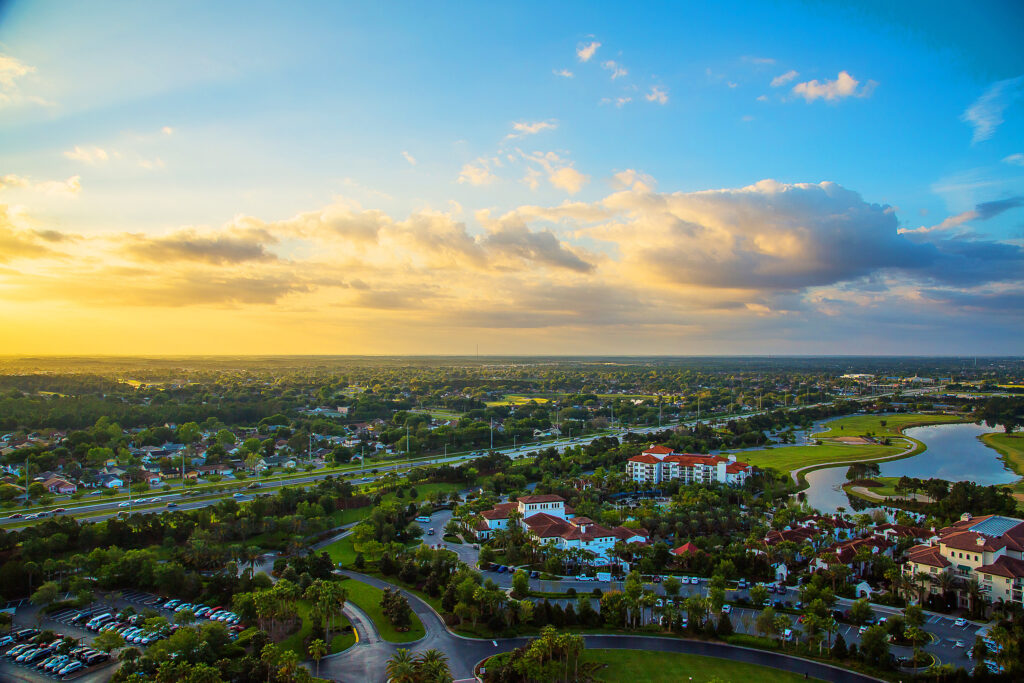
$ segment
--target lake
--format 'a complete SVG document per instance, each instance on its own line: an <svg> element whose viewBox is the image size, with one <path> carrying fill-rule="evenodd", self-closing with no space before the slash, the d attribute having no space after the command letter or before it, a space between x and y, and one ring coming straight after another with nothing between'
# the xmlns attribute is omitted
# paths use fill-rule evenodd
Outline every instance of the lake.
<svg viewBox="0 0 1024 683"><path fill-rule="evenodd" d="M904 475L923 479L939 478L951 481L972 481L981 485L1010 484L1020 477L1002 463L996 450L986 446L978 437L983 434L1003 430L970 423L915 427L904 430L905 434L925 443L927 450L913 457L879 463L881 476L899 477ZM809 504L825 513L834 512L839 505L851 510L851 501L840 487L846 480L847 466L813 471L806 476L809 486L804 493Z"/></svg>

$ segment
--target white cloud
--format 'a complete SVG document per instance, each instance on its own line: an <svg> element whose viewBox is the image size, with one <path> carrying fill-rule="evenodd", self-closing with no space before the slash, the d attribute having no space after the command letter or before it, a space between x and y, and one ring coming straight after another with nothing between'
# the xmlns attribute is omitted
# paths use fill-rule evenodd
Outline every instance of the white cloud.
<svg viewBox="0 0 1024 683"><path fill-rule="evenodd" d="M173 128L170 126L164 126L161 128L161 132L165 135L171 135L175 132Z"/></svg>
<svg viewBox="0 0 1024 683"><path fill-rule="evenodd" d="M757 65L774 65L776 62L776 60L772 58L757 57L751 56L746 56L742 58L745 61Z"/></svg>
<svg viewBox="0 0 1024 683"><path fill-rule="evenodd" d="M615 102L616 106L620 108L626 104L632 101L632 98L627 96L622 96L617 98L616 98Z"/></svg>
<svg viewBox="0 0 1024 683"><path fill-rule="evenodd" d="M1004 163L1012 164L1013 165L1024 166L1024 154L1020 153L1016 153L1008 156L1003 159Z"/></svg>
<svg viewBox="0 0 1024 683"><path fill-rule="evenodd" d="M769 98L765 95L761 95L756 98L757 101L762 102L767 102Z"/></svg>
<svg viewBox="0 0 1024 683"><path fill-rule="evenodd" d="M22 94L18 82L27 75L35 72L35 68L25 64L13 56L0 54L0 107L28 103L47 105L51 104L40 97Z"/></svg>
<svg viewBox="0 0 1024 683"><path fill-rule="evenodd" d="M401 153L403 157L410 165L415 166L417 165L417 160L407 151L403 150Z"/></svg>
<svg viewBox="0 0 1024 683"><path fill-rule="evenodd" d="M565 78L574 78L574 73L566 69L562 69L558 70L553 70L553 74Z"/></svg>
<svg viewBox="0 0 1024 683"><path fill-rule="evenodd" d="M800 74L795 70L791 70L776 77L770 82L771 87L779 87L793 80Z"/></svg>
<svg viewBox="0 0 1024 683"><path fill-rule="evenodd" d="M668 94L666 89L661 86L653 86L648 94L645 95L645 99L648 101L657 103L663 105L668 102Z"/></svg>
<svg viewBox="0 0 1024 683"><path fill-rule="evenodd" d="M492 173L490 169L490 160L482 157L472 162L467 163L462 167L457 181L462 184L469 184L475 186L487 185L497 180L497 176Z"/></svg>
<svg viewBox="0 0 1024 683"><path fill-rule="evenodd" d="M577 48L576 53L581 62L585 62L589 61L601 46L601 42L593 41L585 45L582 44Z"/></svg>
<svg viewBox="0 0 1024 683"><path fill-rule="evenodd" d="M506 139L514 139L536 134L546 130L553 130L557 128L557 121L554 120L538 121L533 122L525 121L513 122L513 131L506 136Z"/></svg>
<svg viewBox="0 0 1024 683"><path fill-rule="evenodd" d="M991 138L998 126L1003 123L1003 113L1009 104L1021 94L1024 83L1024 75L1014 78L1002 80L994 83L961 115L961 120L973 126L974 132L972 143L977 143Z"/></svg>
<svg viewBox="0 0 1024 683"><path fill-rule="evenodd" d="M600 65L605 69L612 72L611 77L612 80L628 75L628 70L620 64L612 60L607 60Z"/></svg>
<svg viewBox="0 0 1024 683"><path fill-rule="evenodd" d="M64 156L70 159L89 164L95 164L107 161L110 156L106 150L97 146L83 147L76 145L73 150L65 151Z"/></svg>
<svg viewBox="0 0 1024 683"><path fill-rule="evenodd" d="M566 166L557 170L550 174L549 181L554 187L562 189L566 191L570 194L575 194L588 182L589 177L570 166Z"/></svg>
<svg viewBox="0 0 1024 683"><path fill-rule="evenodd" d="M517 150L525 161L531 162L540 167L547 176L549 183L553 186L573 194L579 191L589 180L588 176L572 168L571 163L554 152L543 153L539 152L527 153ZM541 174L536 168L529 169L522 181L533 189L537 187L539 178Z"/></svg>
<svg viewBox="0 0 1024 683"><path fill-rule="evenodd" d="M656 181L650 175L631 169L627 169L616 173L612 177L612 186L616 189L630 189L639 192L652 192L656 185Z"/></svg>
<svg viewBox="0 0 1024 683"><path fill-rule="evenodd" d="M824 99L828 101L834 101L848 97L868 97L877 85L875 81L870 80L858 91L859 82L845 70L840 72L835 80L827 80L820 82L816 80L799 83L793 87L792 92L797 95L802 96L808 103L818 99Z"/></svg>
<svg viewBox="0 0 1024 683"><path fill-rule="evenodd" d="M11 188L23 189L50 195L62 195L72 197L77 196L81 191L80 176L76 175L71 177L64 181L42 181L36 182L26 177L13 174L0 176L0 190Z"/></svg>
<svg viewBox="0 0 1024 683"><path fill-rule="evenodd" d="M147 159L143 158L138 161L138 165L142 168L148 170L154 170L164 168L165 164L163 160L159 158L151 159Z"/></svg>

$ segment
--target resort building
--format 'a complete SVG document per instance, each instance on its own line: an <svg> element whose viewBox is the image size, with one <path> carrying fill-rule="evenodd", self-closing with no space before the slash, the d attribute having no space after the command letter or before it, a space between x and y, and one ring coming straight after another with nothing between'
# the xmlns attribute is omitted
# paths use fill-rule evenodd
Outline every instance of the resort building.
<svg viewBox="0 0 1024 683"><path fill-rule="evenodd" d="M939 530L937 540L910 548L903 566L905 576L914 581L919 574L925 574L932 578L929 589L930 594L941 594L938 577L942 573L951 575L957 582L960 606L969 607L970 597L964 587L973 579L977 580L986 599L991 602L1013 602L1021 605L1024 588L1024 520L996 515L989 515L975 518L966 512L958 523Z"/></svg>
<svg viewBox="0 0 1024 683"><path fill-rule="evenodd" d="M638 483L649 483L656 484L665 481L677 479L686 484L699 483L710 484L715 483L737 485L742 485L753 470L752 466L737 461L733 455L726 457L697 454L679 454L664 446L651 446L642 453L629 459L626 467L628 476Z"/></svg>

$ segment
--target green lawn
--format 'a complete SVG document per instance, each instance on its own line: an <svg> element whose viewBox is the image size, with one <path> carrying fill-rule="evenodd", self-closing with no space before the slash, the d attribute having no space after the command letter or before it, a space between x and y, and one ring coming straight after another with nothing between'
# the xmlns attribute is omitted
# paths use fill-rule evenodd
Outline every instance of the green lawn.
<svg viewBox="0 0 1024 683"><path fill-rule="evenodd" d="M905 446L857 445L829 444L818 446L793 446L738 453L736 459L763 468L773 468L781 472L786 472L809 465L829 462L846 461L853 462L894 455L902 451Z"/></svg>
<svg viewBox="0 0 1024 683"><path fill-rule="evenodd" d="M638 683L674 683L678 681L692 681L702 683L715 679L732 683L744 683L755 680L759 683L786 683L807 680L801 675L761 666L722 659L685 654L649 651L608 649L597 649L585 651L584 661L605 665L595 673L595 680L612 682L631 681Z"/></svg>
<svg viewBox="0 0 1024 683"><path fill-rule="evenodd" d="M905 493L897 492L895 486L901 477L877 477L873 476L868 478L881 484L881 486L875 487L867 487L870 492L883 496L894 496L906 495Z"/></svg>
<svg viewBox="0 0 1024 683"><path fill-rule="evenodd" d="M828 429L812 435L819 438L831 438L845 436L857 436L869 433L879 436L896 436L900 434L900 430L909 426L956 422L963 422L964 418L952 415L901 414L893 415L870 415L864 414L845 417L828 423ZM884 421L885 425L880 424Z"/></svg>
<svg viewBox="0 0 1024 683"><path fill-rule="evenodd" d="M981 436L981 440L988 446L993 448L1002 455L1007 466L1019 475L1024 476L1024 434L989 433ZM1020 500L1024 500L1024 478L1014 484L1014 490Z"/></svg>
<svg viewBox="0 0 1024 683"><path fill-rule="evenodd" d="M383 639L392 642L410 642L420 639L425 635L425 631L419 618L413 613L410 629L405 632L396 631L384 614L381 606L382 590L354 579L347 579L343 584L348 600L360 608L373 620Z"/></svg>
<svg viewBox="0 0 1024 683"><path fill-rule="evenodd" d="M312 624L308 618L310 607L310 602L301 599L297 604L297 610L302 623L300 629L281 641L280 645L285 649L294 651L303 659L309 658L308 647L306 641L312 630ZM342 651L355 643L354 631L343 632L331 636L331 648L329 654ZM340 623L342 628L349 626L348 620L342 617Z"/></svg>
<svg viewBox="0 0 1024 683"><path fill-rule="evenodd" d="M344 567L349 567L355 560L357 554L353 545L351 536L338 540L324 547L322 551L326 551L335 564L341 562Z"/></svg>

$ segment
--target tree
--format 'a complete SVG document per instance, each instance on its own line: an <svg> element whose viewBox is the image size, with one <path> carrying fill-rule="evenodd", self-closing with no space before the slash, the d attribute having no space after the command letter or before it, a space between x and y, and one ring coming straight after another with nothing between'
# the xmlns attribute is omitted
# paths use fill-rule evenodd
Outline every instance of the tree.
<svg viewBox="0 0 1024 683"><path fill-rule="evenodd" d="M771 606L761 611L758 615L755 622L755 626L758 632L765 637L774 638L778 636L778 631L776 625L776 612Z"/></svg>
<svg viewBox="0 0 1024 683"><path fill-rule="evenodd" d="M327 646L323 639L315 639L309 644L308 651L311 657L315 661L316 669L316 675L319 676L319 662L321 658L327 654Z"/></svg>
<svg viewBox="0 0 1024 683"><path fill-rule="evenodd" d="M125 641L122 636L111 630L107 630L100 633L93 638L93 647L107 653L125 645Z"/></svg>
<svg viewBox="0 0 1024 683"><path fill-rule="evenodd" d="M526 597L529 593L529 575L524 569L518 569L513 576L513 595L518 598Z"/></svg>
<svg viewBox="0 0 1024 683"><path fill-rule="evenodd" d="M838 634L834 643L831 649L831 655L833 659L840 660L845 660L848 655L848 651L846 642L841 633Z"/></svg>
<svg viewBox="0 0 1024 683"><path fill-rule="evenodd" d="M763 606L768 599L768 591L764 586L756 585L749 590L749 596L754 607L759 608Z"/></svg>
<svg viewBox="0 0 1024 683"><path fill-rule="evenodd" d="M879 625L873 625L868 628L861 637L859 650L867 663L874 665L879 665L883 663L889 652L889 644L885 628Z"/></svg>
<svg viewBox="0 0 1024 683"><path fill-rule="evenodd" d="M405 648L400 648L395 653L388 661L386 667L386 674L390 683L417 683L417 668L415 659L409 650Z"/></svg>
<svg viewBox="0 0 1024 683"><path fill-rule="evenodd" d="M59 593L59 586L54 582L50 581L41 585L31 596L31 602L35 605L47 605L54 602L57 598Z"/></svg>
<svg viewBox="0 0 1024 683"><path fill-rule="evenodd" d="M872 607L867 599L861 598L852 603L849 611L850 615L850 619L854 624L861 625L865 624L872 614Z"/></svg>
<svg viewBox="0 0 1024 683"><path fill-rule="evenodd" d="M420 653L416 660L415 665L420 680L431 683L451 683L453 679L447 655L439 650L433 648Z"/></svg>

